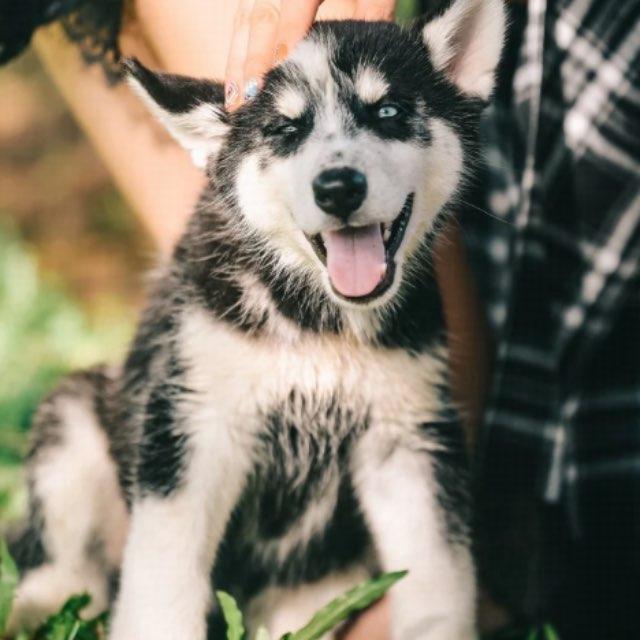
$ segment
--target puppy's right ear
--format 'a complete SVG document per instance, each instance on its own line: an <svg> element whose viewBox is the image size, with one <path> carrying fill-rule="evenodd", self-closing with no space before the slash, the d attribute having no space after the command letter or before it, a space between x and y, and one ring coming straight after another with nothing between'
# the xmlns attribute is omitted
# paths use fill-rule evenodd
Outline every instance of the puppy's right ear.
<svg viewBox="0 0 640 640"><path fill-rule="evenodd" d="M229 128L227 114L224 109L224 92L222 83L151 71L135 59L124 59L123 64L127 78L130 84L168 131L182 146L190 152L194 164L200 168L205 168L209 157L216 154Z"/></svg>

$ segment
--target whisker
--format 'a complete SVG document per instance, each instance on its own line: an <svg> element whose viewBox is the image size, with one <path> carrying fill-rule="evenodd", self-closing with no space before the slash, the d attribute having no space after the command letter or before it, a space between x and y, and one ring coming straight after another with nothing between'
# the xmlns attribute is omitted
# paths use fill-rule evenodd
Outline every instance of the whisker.
<svg viewBox="0 0 640 640"><path fill-rule="evenodd" d="M459 197L458 202L463 205L467 206L480 212L497 221L509 226L516 227L515 223L511 221L505 219L479 206L465 200Z"/></svg>

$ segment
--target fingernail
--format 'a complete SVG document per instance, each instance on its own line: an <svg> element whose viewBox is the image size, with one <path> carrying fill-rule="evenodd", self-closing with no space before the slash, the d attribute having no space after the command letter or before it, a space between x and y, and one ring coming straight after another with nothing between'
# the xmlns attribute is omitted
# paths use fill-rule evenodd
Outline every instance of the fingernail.
<svg viewBox="0 0 640 640"><path fill-rule="evenodd" d="M244 96L245 100L249 100L254 98L257 96L259 89L258 81L255 79L251 79L245 83L244 90Z"/></svg>
<svg viewBox="0 0 640 640"><path fill-rule="evenodd" d="M281 43L276 46L275 52L275 63L278 64L282 62L286 58L288 54L288 50L286 44Z"/></svg>
<svg viewBox="0 0 640 640"><path fill-rule="evenodd" d="M226 83L225 90L225 106L229 107L237 101L239 94L238 84L234 81L230 81Z"/></svg>

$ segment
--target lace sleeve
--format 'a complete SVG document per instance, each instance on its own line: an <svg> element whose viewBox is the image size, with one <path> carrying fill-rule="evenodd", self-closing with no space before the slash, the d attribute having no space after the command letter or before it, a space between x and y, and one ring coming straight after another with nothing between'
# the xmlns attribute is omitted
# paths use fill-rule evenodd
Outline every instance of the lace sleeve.
<svg viewBox="0 0 640 640"><path fill-rule="evenodd" d="M90 63L98 62L102 65L109 81L116 82L120 74L117 62L119 57L118 36L122 25L125 0L3 0L0 4L0 65L7 62L18 55L28 46L35 31L42 26L59 21L70 40L76 43L86 61Z"/></svg>

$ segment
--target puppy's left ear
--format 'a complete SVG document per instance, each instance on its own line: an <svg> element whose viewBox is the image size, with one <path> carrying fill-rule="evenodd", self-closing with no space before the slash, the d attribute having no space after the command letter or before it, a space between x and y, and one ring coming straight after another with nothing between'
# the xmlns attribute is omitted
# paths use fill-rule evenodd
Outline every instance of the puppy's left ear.
<svg viewBox="0 0 640 640"><path fill-rule="evenodd" d="M209 157L216 154L229 128L227 115L224 109L224 90L222 84L210 81L151 71L135 59L124 59L123 64L129 83L171 135L186 149L190 152L194 164L200 168L205 168Z"/></svg>
<svg viewBox="0 0 640 640"><path fill-rule="evenodd" d="M495 81L495 71L500 59L504 41L506 20L503 0L450 0L448 6L444 11L427 21L422 30L422 36L431 56L434 67L445 74L462 92L486 100L490 97Z"/></svg>

